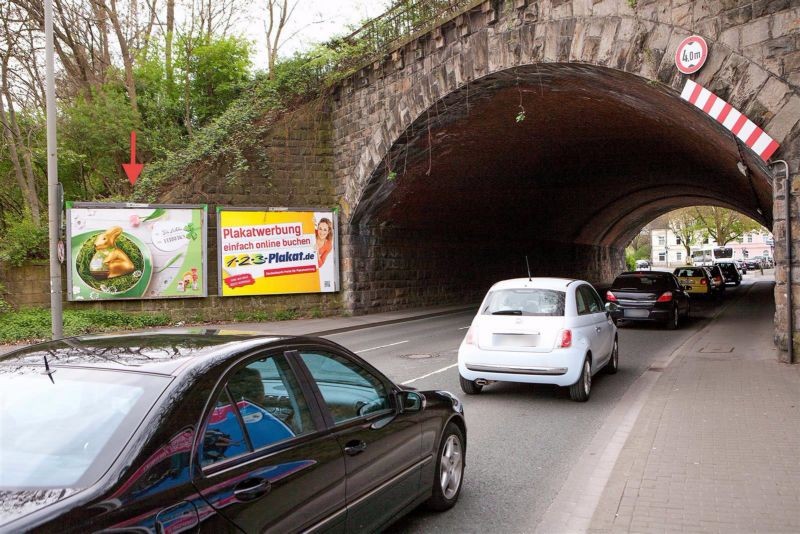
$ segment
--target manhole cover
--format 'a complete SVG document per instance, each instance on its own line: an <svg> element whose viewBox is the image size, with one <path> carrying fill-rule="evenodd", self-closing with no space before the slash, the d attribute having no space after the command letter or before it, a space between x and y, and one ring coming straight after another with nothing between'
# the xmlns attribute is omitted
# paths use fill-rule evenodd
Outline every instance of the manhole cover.
<svg viewBox="0 0 800 534"><path fill-rule="evenodd" d="M707 346L700 349L699 353L732 353L735 348L729 345L719 344L711 344Z"/></svg>
<svg viewBox="0 0 800 534"><path fill-rule="evenodd" d="M428 359L433 357L433 355L431 354L410 354L405 356L407 357L405 358L412 359Z"/></svg>

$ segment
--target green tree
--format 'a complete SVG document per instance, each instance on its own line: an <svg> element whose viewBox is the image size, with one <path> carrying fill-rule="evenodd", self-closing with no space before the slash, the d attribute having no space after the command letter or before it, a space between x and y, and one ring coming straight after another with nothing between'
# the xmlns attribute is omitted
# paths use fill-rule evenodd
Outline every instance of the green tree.
<svg viewBox="0 0 800 534"><path fill-rule="evenodd" d="M98 91L93 91L90 99L79 95L70 105L62 106L62 122L59 133L62 147L70 156L71 164L62 177L65 184L65 191L78 191L81 187L91 198L118 194L128 191L127 181L120 166L130 158L130 132L135 129L139 123L139 117L132 109L128 101L125 87L108 84Z"/></svg>
<svg viewBox="0 0 800 534"><path fill-rule="evenodd" d="M735 211L725 208L714 206L695 207L696 215L702 229L708 236L712 238L721 246L739 238L746 233L755 230L760 229L761 225L749 218Z"/></svg>
<svg viewBox="0 0 800 534"><path fill-rule="evenodd" d="M176 66L181 69L188 78L189 86L188 104L192 126L204 125L211 119L218 116L240 95L242 90L250 80L251 56L251 44L242 38L232 37L210 38L205 36L199 38L181 37L179 45L185 53Z"/></svg>
<svg viewBox="0 0 800 534"><path fill-rule="evenodd" d="M691 258L691 246L697 243L698 233L703 231L703 227L696 213L696 209L690 208L683 208L670 212L667 216L667 225L674 235L679 238L686 252L686 259Z"/></svg>

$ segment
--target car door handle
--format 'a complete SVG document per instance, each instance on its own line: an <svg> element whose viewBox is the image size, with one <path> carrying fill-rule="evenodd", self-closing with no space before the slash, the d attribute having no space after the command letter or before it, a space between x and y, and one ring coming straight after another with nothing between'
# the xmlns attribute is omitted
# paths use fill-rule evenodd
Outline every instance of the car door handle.
<svg viewBox="0 0 800 534"><path fill-rule="evenodd" d="M600 332L602 329L602 327L598 326L596 327L595 328L596 332Z"/></svg>
<svg viewBox="0 0 800 534"><path fill-rule="evenodd" d="M258 478L250 478L238 484L234 489L233 494L236 499L240 501L251 501L259 498L267 494L272 489L269 480Z"/></svg>
<svg viewBox="0 0 800 534"><path fill-rule="evenodd" d="M350 456L355 456L365 451L367 446L366 442L362 440L354 440L347 443L344 449L345 453Z"/></svg>

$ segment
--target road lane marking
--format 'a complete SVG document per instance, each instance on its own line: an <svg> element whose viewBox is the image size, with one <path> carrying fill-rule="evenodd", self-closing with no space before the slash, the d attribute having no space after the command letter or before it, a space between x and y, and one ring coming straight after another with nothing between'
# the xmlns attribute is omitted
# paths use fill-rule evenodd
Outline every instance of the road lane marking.
<svg viewBox="0 0 800 534"><path fill-rule="evenodd" d="M354 351L355 352L359 354L365 352L367 352L380 349L394 346L409 342L409 340L406 340L398 342L389 344L365 349Z"/></svg>
<svg viewBox="0 0 800 534"><path fill-rule="evenodd" d="M432 372L419 377L402 382L401 385L407 385L414 382L431 376L445 371L457 366L459 364L457 363L450 365Z"/></svg>

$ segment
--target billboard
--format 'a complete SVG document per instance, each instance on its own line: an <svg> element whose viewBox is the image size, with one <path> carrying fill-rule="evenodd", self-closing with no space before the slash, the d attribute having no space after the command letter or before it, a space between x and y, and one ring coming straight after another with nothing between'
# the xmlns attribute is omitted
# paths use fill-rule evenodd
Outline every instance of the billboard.
<svg viewBox="0 0 800 534"><path fill-rule="evenodd" d="M339 291L338 246L338 224L335 212L330 210L292 209L225 208L217 208L217 222L220 296L232 296L332 292Z"/></svg>
<svg viewBox="0 0 800 534"><path fill-rule="evenodd" d="M68 300L75 301L207 297L206 234L207 206L75 203L67 202L67 268Z"/></svg>

